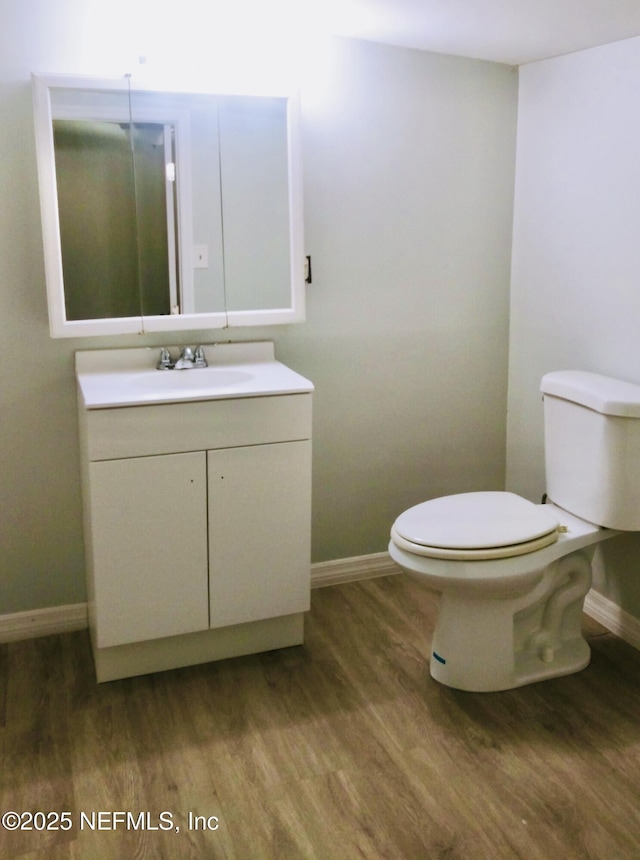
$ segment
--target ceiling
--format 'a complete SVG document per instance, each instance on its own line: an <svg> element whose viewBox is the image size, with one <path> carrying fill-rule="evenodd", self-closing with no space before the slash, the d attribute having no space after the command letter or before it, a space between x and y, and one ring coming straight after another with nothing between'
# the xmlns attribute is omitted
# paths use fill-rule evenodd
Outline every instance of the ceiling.
<svg viewBox="0 0 640 860"><path fill-rule="evenodd" d="M577 51L640 35L640 0L333 0L320 0L326 26L335 34L401 46L518 65Z"/></svg>

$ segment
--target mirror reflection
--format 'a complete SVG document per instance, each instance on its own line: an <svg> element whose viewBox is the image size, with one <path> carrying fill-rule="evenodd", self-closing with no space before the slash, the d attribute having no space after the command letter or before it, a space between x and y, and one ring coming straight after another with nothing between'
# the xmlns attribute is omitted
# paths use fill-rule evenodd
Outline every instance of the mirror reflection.
<svg viewBox="0 0 640 860"><path fill-rule="evenodd" d="M95 120L67 120L53 119L53 129L66 315L69 320L128 317L138 314L167 314L178 305L175 236L169 225L175 224L175 204L167 169L173 162L173 127L154 123L134 124Z"/></svg>
<svg viewBox="0 0 640 860"><path fill-rule="evenodd" d="M302 219L293 104L291 98L172 93L124 88L123 82L34 78L34 97L51 327L54 336L289 322L303 319L303 272Z"/></svg>

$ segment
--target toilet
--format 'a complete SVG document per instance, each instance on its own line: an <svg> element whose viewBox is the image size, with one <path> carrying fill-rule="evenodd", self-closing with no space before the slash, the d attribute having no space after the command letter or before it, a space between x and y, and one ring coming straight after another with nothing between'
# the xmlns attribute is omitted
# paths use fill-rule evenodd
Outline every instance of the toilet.
<svg viewBox="0 0 640 860"><path fill-rule="evenodd" d="M465 691L484 692L504 690L580 671L590 663L590 649L581 632L582 605L591 585L591 563L597 544L624 531L640 531L640 419L640 386L583 371L557 371L544 376L541 383L544 404L546 499L540 506L510 492L471 492L428 500L403 512L393 524L389 549L391 557L408 574L441 593L438 617L432 641L430 675L442 684Z"/></svg>

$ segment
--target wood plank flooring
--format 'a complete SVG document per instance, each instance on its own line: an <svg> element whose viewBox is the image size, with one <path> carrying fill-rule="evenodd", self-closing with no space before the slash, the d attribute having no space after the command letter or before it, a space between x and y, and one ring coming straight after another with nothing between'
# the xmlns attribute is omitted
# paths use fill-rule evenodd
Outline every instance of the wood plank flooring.
<svg viewBox="0 0 640 860"><path fill-rule="evenodd" d="M58 824L71 829L44 830L37 815L29 832L0 830L0 857L57 860L228 858L235 860L348 860L359 858L398 860L638 860L640 856L640 653L591 622L586 626L593 650L592 664L580 674L502 693L467 694L440 686L429 677L427 658L437 596L402 575L314 590L304 646L96 686L87 634L70 634L0 645L0 811L66 813ZM113 815L131 812L129 821Z"/></svg>

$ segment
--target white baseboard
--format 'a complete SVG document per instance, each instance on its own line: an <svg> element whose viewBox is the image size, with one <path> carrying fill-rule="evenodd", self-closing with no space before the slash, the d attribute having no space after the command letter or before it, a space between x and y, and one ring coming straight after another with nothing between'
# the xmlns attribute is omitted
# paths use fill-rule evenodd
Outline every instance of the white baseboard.
<svg viewBox="0 0 640 860"><path fill-rule="evenodd" d="M366 555L317 563L311 565L311 587L315 588L341 584L398 573L400 569L392 560L387 552Z"/></svg>
<svg viewBox="0 0 640 860"><path fill-rule="evenodd" d="M592 589L587 595L584 606L585 613L605 627L628 644L640 650L640 620L626 612L612 601Z"/></svg>
<svg viewBox="0 0 640 860"><path fill-rule="evenodd" d="M0 615L0 643L75 631L88 628L87 604L79 603L10 614ZM397 573L401 570L391 559L387 552L316 563L311 566L311 587L316 588L358 581ZM640 620L626 612L610 600L592 589L585 599L584 611L591 617L627 643L640 650Z"/></svg>
<svg viewBox="0 0 640 860"><path fill-rule="evenodd" d="M2 615L0 617L0 643L70 632L87 628L88 622L87 607L86 603L79 603Z"/></svg>

